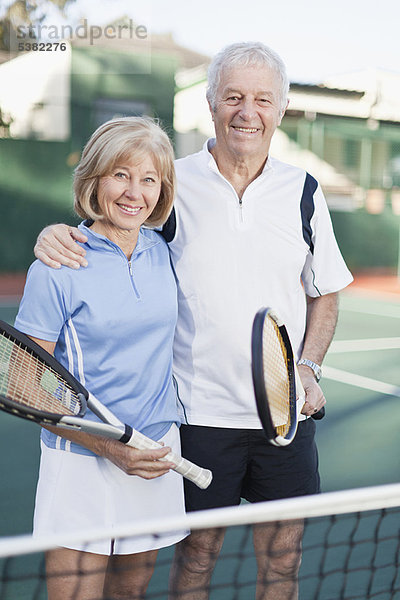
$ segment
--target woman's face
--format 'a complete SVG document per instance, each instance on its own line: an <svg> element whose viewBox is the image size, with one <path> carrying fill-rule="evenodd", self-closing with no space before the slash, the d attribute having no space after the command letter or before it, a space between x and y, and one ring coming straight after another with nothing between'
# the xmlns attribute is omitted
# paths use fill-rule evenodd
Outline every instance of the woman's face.
<svg viewBox="0 0 400 600"><path fill-rule="evenodd" d="M149 217L157 204L161 190L161 177L156 168L151 157L147 155L141 163L126 162L115 167L110 174L100 178L97 191L97 198L103 218L100 223L108 229L127 233L131 231L137 234L140 227Z"/></svg>

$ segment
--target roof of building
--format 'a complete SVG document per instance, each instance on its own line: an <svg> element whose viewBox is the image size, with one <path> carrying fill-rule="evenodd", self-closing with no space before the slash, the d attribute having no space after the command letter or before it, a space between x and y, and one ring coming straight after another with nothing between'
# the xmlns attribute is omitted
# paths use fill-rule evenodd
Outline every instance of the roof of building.
<svg viewBox="0 0 400 600"><path fill-rule="evenodd" d="M134 23L128 17L124 17L109 24L110 29L114 27L114 31L117 35L110 37L103 35L91 43L90 36L88 35L81 37L75 36L70 40L73 47L85 47L92 45L103 48L121 51L140 53L165 54L176 57L178 64L178 68L185 69L191 69L203 64L208 64L210 57L183 46L176 42L172 33L148 33L144 27ZM136 32L136 27L141 30L137 36Z"/></svg>
<svg viewBox="0 0 400 600"><path fill-rule="evenodd" d="M291 83L289 111L298 111L368 119L395 123L400 121L400 72L396 73L379 69L368 69L360 71L339 75L327 78L325 82L319 85L312 85Z"/></svg>

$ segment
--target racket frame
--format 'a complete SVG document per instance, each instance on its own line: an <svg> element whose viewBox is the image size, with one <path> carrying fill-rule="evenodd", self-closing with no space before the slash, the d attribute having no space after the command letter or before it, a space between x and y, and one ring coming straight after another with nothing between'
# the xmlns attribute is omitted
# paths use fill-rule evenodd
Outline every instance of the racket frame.
<svg viewBox="0 0 400 600"><path fill-rule="evenodd" d="M257 311L253 322L251 348L252 352L252 376L258 414L265 433L269 442L276 446L285 446L291 443L296 434L298 422L298 415L304 403L304 391L297 371L290 339L283 321L279 317L270 307L263 307ZM265 383L264 374L263 345L263 333L264 323L266 318L271 318L277 326L286 351L286 362L289 390L289 405L288 409L289 413L290 423L287 433L283 436L279 433L274 425L269 405ZM303 401L297 402L296 397L296 387L303 397Z"/></svg>

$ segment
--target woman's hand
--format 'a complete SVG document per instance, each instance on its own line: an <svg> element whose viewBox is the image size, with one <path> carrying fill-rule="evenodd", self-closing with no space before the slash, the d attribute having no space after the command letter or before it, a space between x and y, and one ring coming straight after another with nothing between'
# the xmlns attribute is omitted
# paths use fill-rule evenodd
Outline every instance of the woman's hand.
<svg viewBox="0 0 400 600"><path fill-rule="evenodd" d="M139 476L145 479L152 479L165 474L176 465L172 463L159 460L171 451L171 447L165 447L155 450L139 450L123 444L115 440L109 439L105 440L103 457L104 456L127 474Z"/></svg>
<svg viewBox="0 0 400 600"><path fill-rule="evenodd" d="M51 426L45 426L44 428L64 438L81 445L97 455L108 459L119 468L129 475L135 475L147 479L153 479L165 474L176 465L172 463L159 460L170 452L171 448L167 446L159 449L143 450L138 450L130 446L124 444L116 440L80 431L74 431Z"/></svg>

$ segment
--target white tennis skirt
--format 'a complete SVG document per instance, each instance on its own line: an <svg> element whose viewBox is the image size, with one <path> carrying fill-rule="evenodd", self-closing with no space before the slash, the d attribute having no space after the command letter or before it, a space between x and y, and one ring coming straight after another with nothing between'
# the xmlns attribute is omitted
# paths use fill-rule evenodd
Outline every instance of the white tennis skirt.
<svg viewBox="0 0 400 600"><path fill-rule="evenodd" d="M67 534L105 528L109 529L126 525L131 528L132 524L157 519L185 514L182 477L174 471L152 480L146 480L137 476L129 476L108 460L104 458L84 455L49 448L42 443L42 449L34 515L34 533L35 537L57 534ZM115 554L130 554L162 548L176 543L188 535L188 531L182 530L156 536L150 535L95 541L71 543L65 546L72 549L106 555ZM176 453L180 454L180 441L178 427L174 424L161 441Z"/></svg>

